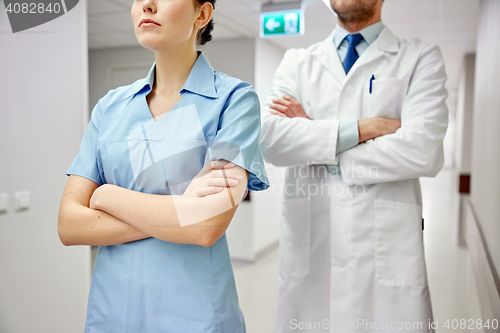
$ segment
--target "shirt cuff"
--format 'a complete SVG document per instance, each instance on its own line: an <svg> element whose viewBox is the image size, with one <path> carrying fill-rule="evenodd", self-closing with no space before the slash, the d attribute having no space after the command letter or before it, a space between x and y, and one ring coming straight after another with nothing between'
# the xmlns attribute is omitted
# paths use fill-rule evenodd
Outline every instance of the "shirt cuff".
<svg viewBox="0 0 500 333"><path fill-rule="evenodd" d="M336 150L336 155L355 146L359 143L359 138L358 119L349 119L347 120L341 120L339 123L337 143ZM338 163L337 159L331 161L326 164L337 165Z"/></svg>
<svg viewBox="0 0 500 333"><path fill-rule="evenodd" d="M358 119L350 119L348 120L341 120L339 125L337 145L337 154L341 152L349 149L355 146L359 143L359 138Z"/></svg>

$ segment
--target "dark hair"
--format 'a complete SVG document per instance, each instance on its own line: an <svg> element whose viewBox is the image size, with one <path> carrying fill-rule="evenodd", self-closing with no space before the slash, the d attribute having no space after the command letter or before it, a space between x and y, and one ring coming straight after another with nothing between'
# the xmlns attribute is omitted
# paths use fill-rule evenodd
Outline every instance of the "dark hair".
<svg viewBox="0 0 500 333"><path fill-rule="evenodd" d="M207 25L198 31L197 37L197 41L198 45L203 45L212 40L212 37L211 32L212 32L214 28L214 23L212 18L207 24ZM200 5L202 5L207 2L210 2L215 9L215 6L216 0L194 0Z"/></svg>

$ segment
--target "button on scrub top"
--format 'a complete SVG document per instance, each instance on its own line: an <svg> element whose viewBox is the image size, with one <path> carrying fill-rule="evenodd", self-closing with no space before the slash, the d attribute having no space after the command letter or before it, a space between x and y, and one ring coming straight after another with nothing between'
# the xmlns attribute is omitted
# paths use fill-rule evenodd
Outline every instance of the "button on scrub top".
<svg viewBox="0 0 500 333"><path fill-rule="evenodd" d="M181 195L206 163L220 159L231 161L249 171L248 190L261 191L269 187L259 144L260 124L260 107L258 98L251 85L213 70L203 53L200 53L181 92L182 100L170 111L155 121L145 98L151 90L155 79L155 62L146 78L129 85L112 90L98 102L93 111L78 154L67 173L82 176L100 184L112 184L129 189L146 193L170 195ZM245 324L239 305L225 233L212 247L172 243L152 238L110 246L100 246L95 264L88 304L85 332L122 333L159 332L188 333L219 332L237 333L245 332Z"/></svg>

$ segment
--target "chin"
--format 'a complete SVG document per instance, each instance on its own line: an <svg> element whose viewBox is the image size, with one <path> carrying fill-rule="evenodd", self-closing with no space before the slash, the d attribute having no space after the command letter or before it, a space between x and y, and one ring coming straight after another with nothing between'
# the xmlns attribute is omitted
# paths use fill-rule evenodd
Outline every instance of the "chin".
<svg viewBox="0 0 500 333"><path fill-rule="evenodd" d="M169 49L174 48L180 45L182 45L188 42L188 38L184 39L178 36L173 36L170 34L166 35L166 34L143 33L136 36L139 43L145 48L155 51L160 51Z"/></svg>
<svg viewBox="0 0 500 333"><path fill-rule="evenodd" d="M140 44L145 48L155 51L160 49L164 47L165 43L161 41L158 37L159 36L147 36L141 35L143 36L137 36L137 39Z"/></svg>
<svg viewBox="0 0 500 333"><path fill-rule="evenodd" d="M356 4L357 0L335 0L331 1L332 6L338 7L340 8L344 8L354 5L352 4Z"/></svg>

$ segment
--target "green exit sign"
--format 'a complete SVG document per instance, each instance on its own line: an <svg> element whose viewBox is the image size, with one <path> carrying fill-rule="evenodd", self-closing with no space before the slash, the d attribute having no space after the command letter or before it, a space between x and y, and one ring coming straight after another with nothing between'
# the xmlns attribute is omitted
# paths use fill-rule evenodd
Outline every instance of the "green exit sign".
<svg viewBox="0 0 500 333"><path fill-rule="evenodd" d="M300 35L304 35L304 13L302 9L293 9L293 10L266 12L262 12L260 15L260 37L265 38L281 36Z"/></svg>

